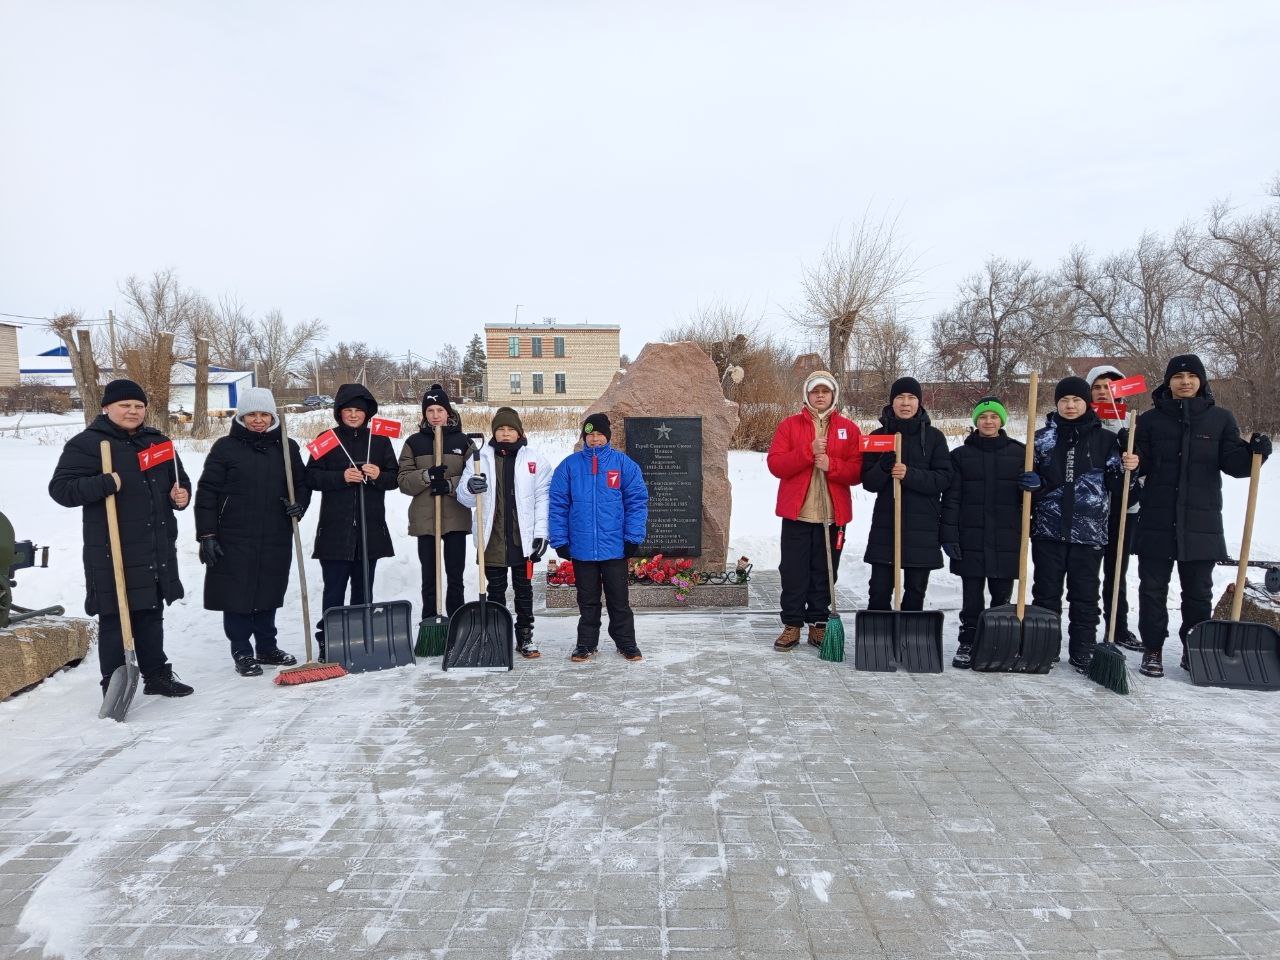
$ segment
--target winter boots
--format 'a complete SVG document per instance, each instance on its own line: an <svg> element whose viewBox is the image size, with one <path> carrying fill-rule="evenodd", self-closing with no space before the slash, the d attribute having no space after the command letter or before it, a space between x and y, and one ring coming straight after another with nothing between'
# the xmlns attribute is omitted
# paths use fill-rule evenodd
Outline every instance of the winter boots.
<svg viewBox="0 0 1280 960"><path fill-rule="evenodd" d="M579 644L573 651L570 658L571 662L576 663L585 663L592 659L597 652Z"/></svg>
<svg viewBox="0 0 1280 960"><path fill-rule="evenodd" d="M235 669L238 674L246 677L257 676L261 676L263 672L261 666L253 657L241 655L234 658Z"/></svg>
<svg viewBox="0 0 1280 960"><path fill-rule="evenodd" d="M799 645L801 628L795 625L785 625L783 630L773 644L775 651L786 652L790 651Z"/></svg>
<svg viewBox="0 0 1280 960"><path fill-rule="evenodd" d="M826 622L810 624L808 628L807 641L808 645L821 648L825 635L826 629Z"/></svg>
<svg viewBox="0 0 1280 960"><path fill-rule="evenodd" d="M185 697L194 693L194 688L180 681L173 673L171 665L167 664L155 674L145 678L143 691L144 695L156 695L168 697Z"/></svg>
<svg viewBox="0 0 1280 960"><path fill-rule="evenodd" d="M1158 650L1145 650L1143 656L1141 665L1139 671L1142 675L1153 678L1160 678L1164 676L1164 672L1162 662L1162 651Z"/></svg>
<svg viewBox="0 0 1280 960"><path fill-rule="evenodd" d="M644 659L638 647L634 645L628 648L618 650L619 654L625 658L630 663L640 662Z"/></svg>
<svg viewBox="0 0 1280 960"><path fill-rule="evenodd" d="M532 626L517 627L515 631L516 641L516 651L526 659L539 659L541 655L533 639L533 630Z"/></svg>
<svg viewBox="0 0 1280 960"><path fill-rule="evenodd" d="M259 664L273 666L293 666L297 664L296 657L277 648L267 652L259 652L254 659Z"/></svg>
<svg viewBox="0 0 1280 960"><path fill-rule="evenodd" d="M971 669L972 663L972 644L961 642L958 646L956 654L952 661L952 667L959 669Z"/></svg>
<svg viewBox="0 0 1280 960"><path fill-rule="evenodd" d="M1116 636L1115 644L1126 649L1138 652L1143 652L1144 648L1140 639L1134 635L1132 631L1126 630L1123 635Z"/></svg>

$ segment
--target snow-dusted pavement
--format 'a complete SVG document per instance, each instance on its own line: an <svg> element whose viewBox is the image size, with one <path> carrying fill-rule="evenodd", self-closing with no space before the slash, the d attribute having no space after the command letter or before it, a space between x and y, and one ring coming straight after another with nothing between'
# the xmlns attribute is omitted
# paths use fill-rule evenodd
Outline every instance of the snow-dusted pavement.
<svg viewBox="0 0 1280 960"><path fill-rule="evenodd" d="M431 664L285 689L223 671L182 702L139 697L126 725L91 719L92 668L73 671L6 705L8 757L0 784L0 954L17 957L270 957L617 958L982 957L1275 957L1280 949L1279 696L1193 689L1176 668L1164 682L1134 677L1134 695L1119 698L1062 669L1047 677L872 675L819 661L812 647L784 656L770 650L776 621L766 614L675 614L640 618L646 662L631 666L608 650L588 666L568 663L572 618L539 618L546 656L507 675L447 676Z"/></svg>

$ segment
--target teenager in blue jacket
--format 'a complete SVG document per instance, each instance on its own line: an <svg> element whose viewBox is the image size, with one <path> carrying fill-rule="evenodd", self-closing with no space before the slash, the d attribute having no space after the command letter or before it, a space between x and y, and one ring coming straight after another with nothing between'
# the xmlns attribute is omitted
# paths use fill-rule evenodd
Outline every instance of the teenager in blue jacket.
<svg viewBox="0 0 1280 960"><path fill-rule="evenodd" d="M576 663L586 662L597 653L601 620L601 591L609 614L609 633L621 655L633 663L643 659L635 638L634 618L629 604L627 558L634 556L647 535L648 494L640 468L631 458L610 446L611 430L608 418L604 413L589 414L582 427L583 448L563 460L552 477L547 537L561 559L572 560L580 615L577 642L570 659Z"/></svg>

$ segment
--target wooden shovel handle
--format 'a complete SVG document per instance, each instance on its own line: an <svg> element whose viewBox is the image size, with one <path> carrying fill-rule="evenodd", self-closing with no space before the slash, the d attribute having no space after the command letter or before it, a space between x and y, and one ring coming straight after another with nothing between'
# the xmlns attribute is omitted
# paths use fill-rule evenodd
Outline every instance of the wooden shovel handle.
<svg viewBox="0 0 1280 960"><path fill-rule="evenodd" d="M1031 492L1024 490L1022 494L1022 509L1019 564L1017 608L1017 618L1021 623L1025 613L1032 498ZM1034 371L1030 376L1028 388L1028 403L1027 432L1024 459L1024 473L1032 472L1034 464L1034 446L1039 374Z"/></svg>
<svg viewBox="0 0 1280 960"><path fill-rule="evenodd" d="M440 497L433 497L434 507L435 534L434 539L436 617L441 617L443 608L442 591L442 549L441 538L442 516L442 506ZM435 466L439 467L442 462L442 427L438 425L433 427L434 435L434 456Z"/></svg>
<svg viewBox="0 0 1280 960"><path fill-rule="evenodd" d="M1262 460L1261 455L1256 453L1252 456L1250 476L1250 483L1243 535L1238 560L1238 570L1231 610L1231 621L1238 621L1241 615L1243 598L1247 580L1247 571L1250 552Z"/></svg>
<svg viewBox="0 0 1280 960"><path fill-rule="evenodd" d="M299 580L306 663L313 663L312 640L308 590L305 565L305 560L300 533L299 522L296 517L290 517L294 552ZM288 500L290 505L296 504L296 492L292 464L291 450L285 415L283 411L279 411L277 415L279 420Z"/></svg>
<svg viewBox="0 0 1280 960"><path fill-rule="evenodd" d="M124 650L134 651L134 642L123 567L116 499L116 494L112 493L106 498L105 505L107 516L109 541L117 603L121 624ZM110 475L113 471L110 440L103 440L100 444L100 449L103 473Z"/></svg>
<svg viewBox="0 0 1280 960"><path fill-rule="evenodd" d="M893 549L893 566L894 610L901 610L902 590L901 559L901 480L895 476L893 480L893 490L894 494L893 507L894 538ZM894 433L894 444L895 464L902 464L901 445L901 433Z"/></svg>
<svg viewBox="0 0 1280 960"><path fill-rule="evenodd" d="M1119 597L1122 587L1122 574L1124 567L1125 533L1130 491L1130 479L1128 471L1122 471L1123 483L1117 537L1112 595L1110 601L1110 613L1106 643L1115 644L1116 618ZM1128 418L1128 429L1127 454L1133 454L1136 431L1136 414L1131 411ZM1112 395L1112 405L1116 401Z"/></svg>

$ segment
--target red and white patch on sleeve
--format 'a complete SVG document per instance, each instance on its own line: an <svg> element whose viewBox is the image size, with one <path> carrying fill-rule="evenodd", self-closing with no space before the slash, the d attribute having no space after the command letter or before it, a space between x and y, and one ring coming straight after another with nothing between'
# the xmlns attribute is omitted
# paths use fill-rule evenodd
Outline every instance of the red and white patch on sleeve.
<svg viewBox="0 0 1280 960"><path fill-rule="evenodd" d="M844 440L848 439L847 428L840 427L842 428L837 428L837 439Z"/></svg>
<svg viewBox="0 0 1280 960"><path fill-rule="evenodd" d="M535 461L528 461L527 464L528 470L530 474L536 474L537 470L537 465Z"/></svg>
<svg viewBox="0 0 1280 960"><path fill-rule="evenodd" d="M621 470L608 470L606 477L608 489L620 489L621 483Z"/></svg>

